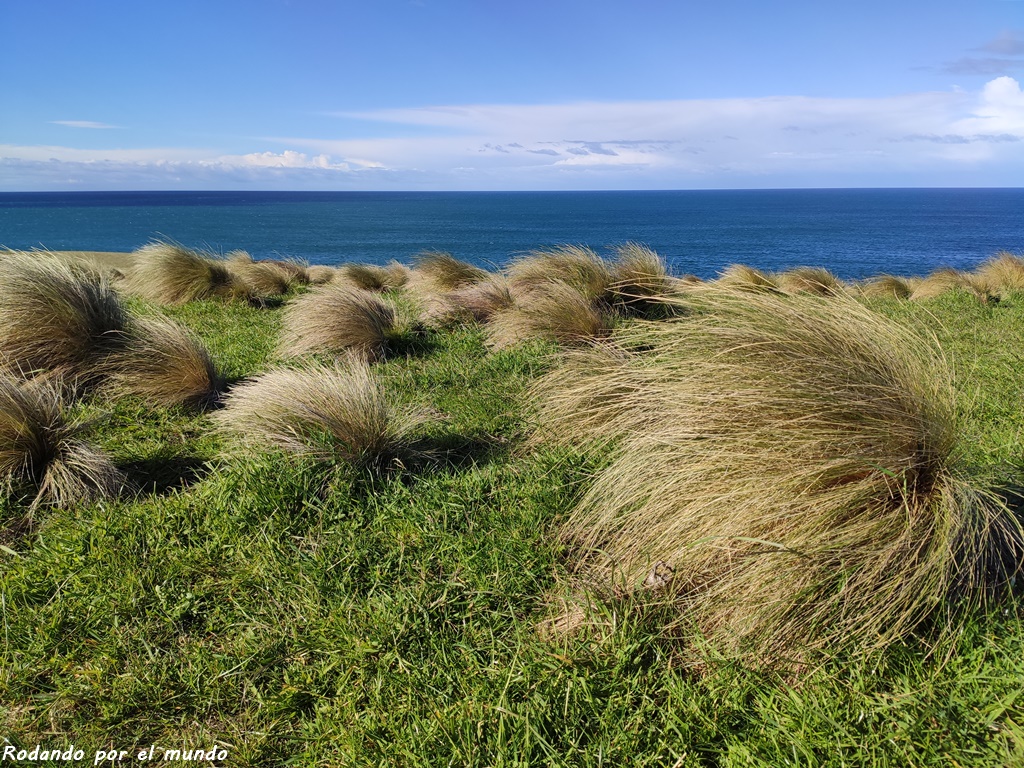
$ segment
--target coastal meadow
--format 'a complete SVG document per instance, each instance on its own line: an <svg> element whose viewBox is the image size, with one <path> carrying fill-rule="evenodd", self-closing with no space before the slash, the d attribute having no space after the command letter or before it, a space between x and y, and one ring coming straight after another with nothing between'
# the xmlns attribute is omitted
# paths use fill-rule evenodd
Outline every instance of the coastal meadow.
<svg viewBox="0 0 1024 768"><path fill-rule="evenodd" d="M554 249L526 257L502 275L465 271L456 259L425 255L418 264L320 273L323 286L286 278L280 265L278 288L255 292L243 275L267 269L237 254L213 267L191 261L211 288L175 283L172 290L148 293L160 280L108 268L98 284L116 333L100 328L100 346L68 343L58 363L76 375L55 375L40 349L19 369L8 370L10 400L52 389L49 423L74 425L73 437L122 479L102 492L48 499L37 470L13 474L0 500L0 735L14 755L35 749L123 764L211 755L216 765L1024 766L1024 623L1021 622L1014 522L1024 477L1024 298L997 270L1016 276L1011 253L990 271L989 283L948 279L946 290L909 300L915 287L846 286L823 271L773 275L732 272L733 287L669 276L655 255L637 245L603 257L581 249ZM982 576L991 577L987 597L946 604L946 592L930 592L912 621L858 623L838 608L748 652L721 640L722 620L680 610L683 548L600 580L590 565L600 555L614 554L607 538L567 535L589 508L659 468L665 444L690 438L652 428L666 420L658 362L685 343L668 335L672 327L761 330L755 316L789 307L767 324L792 344L788 331L804 316L807 327L841 326L859 356L824 346L816 351L829 376L838 358L860 366L867 402L875 384L872 333L890 334L886 356L926 339L927 374L938 363L958 474L1006 503L1007 536ZM632 369L654 400L625 400L614 382L631 384L633 373L577 395L593 406L560 414L555 435L539 393L559 379L585 385L566 361L601 354L606 366ZM781 502L785 475L744 464L744 502L761 518ZM897 466L879 468L895 518L931 491ZM744 359L733 391L778 393L786 365L763 378L771 357ZM825 374L803 356L799 396L820 408L816 387ZM791 435L793 427L746 404L758 429ZM698 347L708 374L736 345ZM624 456L659 457L610 476ZM736 456L739 438L721 445L702 437L721 457ZM727 410L714 410L716 430L738 429ZM841 595L851 578L821 580L822 590ZM932 381L898 379L886 387L919 386L928 398ZM848 483L856 471L842 466L834 483ZM991 532L969 528L983 549ZM604 426L611 418L629 426L618 434ZM677 371L698 365L681 352Z"/></svg>

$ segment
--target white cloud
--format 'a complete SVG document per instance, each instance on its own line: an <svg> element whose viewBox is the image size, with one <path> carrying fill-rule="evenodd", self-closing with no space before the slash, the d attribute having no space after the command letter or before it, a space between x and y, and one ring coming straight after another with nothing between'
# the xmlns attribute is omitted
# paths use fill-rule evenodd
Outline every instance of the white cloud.
<svg viewBox="0 0 1024 768"><path fill-rule="evenodd" d="M75 120L57 120L50 123L67 127L87 129L117 129L121 127L114 125L99 122Z"/></svg>
<svg viewBox="0 0 1024 768"><path fill-rule="evenodd" d="M469 105L347 113L344 117L367 120L367 132L382 121L410 129L408 137L337 139L321 137L276 137L263 140L278 150L237 153L197 149L85 150L69 147L0 146L0 188L17 189L57 184L60 168L73 168L75 178L129 178L153 188L198 184L228 188L502 189L587 188L678 188L716 186L914 184L941 178L982 185L1020 177L1024 169L1024 95L1017 80L1004 76L993 79L976 93L957 89L873 99L837 99L784 96L768 98L574 103L550 105ZM422 137L422 127L443 129Z"/></svg>

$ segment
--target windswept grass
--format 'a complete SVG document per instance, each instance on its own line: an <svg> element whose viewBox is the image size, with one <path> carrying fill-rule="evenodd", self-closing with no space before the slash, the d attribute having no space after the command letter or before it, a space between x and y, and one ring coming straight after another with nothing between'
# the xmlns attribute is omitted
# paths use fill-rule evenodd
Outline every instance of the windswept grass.
<svg viewBox="0 0 1024 768"><path fill-rule="evenodd" d="M94 381L96 364L122 343L127 314L118 296L100 274L89 269L77 267L44 253L10 253L0 256L0 282L5 292L0 304L0 368L19 376L53 375L78 386Z"/></svg>
<svg viewBox="0 0 1024 768"><path fill-rule="evenodd" d="M356 287L364 290L380 292L395 290L403 285L408 279L407 275L390 267L369 264L355 263L343 264L338 269L338 278Z"/></svg>
<svg viewBox="0 0 1024 768"><path fill-rule="evenodd" d="M518 288L532 290L539 287L546 290L551 282L564 282L590 300L607 298L610 287L616 280L612 266L593 250L583 246L564 245L550 250L536 250L516 259L505 269L509 280ZM638 272L651 267L645 255L638 251L625 256L622 266L624 278L636 277Z"/></svg>
<svg viewBox="0 0 1024 768"><path fill-rule="evenodd" d="M675 291L674 281L669 275L664 261L655 251L636 243L628 243L616 249L616 257L612 265L612 282L608 287L607 297L610 302L619 306L628 314L653 318L665 309L666 305L661 299L673 295Z"/></svg>
<svg viewBox="0 0 1024 768"><path fill-rule="evenodd" d="M761 292L768 292L777 291L779 287L773 277L761 270L742 264L734 264L723 270L714 282L717 286L744 291Z"/></svg>
<svg viewBox="0 0 1024 768"><path fill-rule="evenodd" d="M369 361L377 360L385 356L394 345L410 333L404 314L396 311L396 306L368 291L333 282L292 300L285 308L278 353L286 357L318 352L335 353L354 353Z"/></svg>
<svg viewBox="0 0 1024 768"><path fill-rule="evenodd" d="M216 403L224 384L209 353L201 342L181 324L160 316L146 316L133 319L124 346L104 361L105 389L115 396L131 395L140 398L150 404L164 407L181 405L191 408L202 409Z"/></svg>
<svg viewBox="0 0 1024 768"><path fill-rule="evenodd" d="M866 297L878 297L902 299L909 299L918 281L913 281L898 276L883 274L865 280L857 285L860 294Z"/></svg>
<svg viewBox="0 0 1024 768"><path fill-rule="evenodd" d="M827 269L816 267L799 267L778 273L773 276L774 281L783 293L804 293L822 296L831 296L839 294L846 290L845 284Z"/></svg>
<svg viewBox="0 0 1024 768"><path fill-rule="evenodd" d="M313 285L322 285L333 282L338 276L338 270L333 267L322 265L312 265L307 270L309 283Z"/></svg>
<svg viewBox="0 0 1024 768"><path fill-rule="evenodd" d="M620 434L604 420L570 422L555 445L524 443L532 418L525 391L564 354L583 355L594 342L565 351L542 341L489 352L485 326L469 323L426 333L412 355L394 354L372 366L372 375L400 415L424 407L441 414L405 436L413 452L403 471L353 470L345 458L295 457L247 434L211 429L211 414L149 405L129 397L110 400L102 388L68 409L64 418L109 411L88 435L143 492L109 501L54 506L23 521L37 487L28 479L0 503L0 734L19 749L75 744L91 756L96 749L221 746L238 768L274 766L628 766L636 768L793 765L847 768L964 766L994 768L1024 764L1024 636L1018 599L972 615L962 632L931 646L926 631L866 657L827 653L787 674L727 653L681 621L672 572L657 563L639 577L652 587L584 606L584 630L551 638L536 631L554 605L575 601L580 551L556 534L623 438L593 450L573 447L583 435ZM1024 477L1024 422L1018 351L1024 343L1024 305L1014 297L985 306L956 291L926 303L872 300L896 324L934 331L956 369L958 443L973 461L1018 482ZM238 391L280 365L276 348L285 309L203 299L164 311L200 338ZM615 403L623 424L657 350L642 340L628 345L621 329L600 344L599 367L618 372L616 394L577 410L596 415L600 403ZM689 315L671 322L701 322L701 289L685 293ZM316 429L315 449L336 449L326 431ZM426 445L446 460L422 461L415 454ZM780 379L787 364L774 359L763 370ZM278 391L279 400L297 402L298 387ZM662 428L666 419L650 408L650 428ZM719 387L723 405L734 391Z"/></svg>
<svg viewBox="0 0 1024 768"><path fill-rule="evenodd" d="M951 375L933 343L845 298L819 299L727 292L705 293L702 311L678 321L624 327L615 354L587 352L569 358L569 367L540 384L540 422L552 431L569 430L611 446L611 463L599 473L563 529L585 568L619 579L628 590L637 589L657 566L667 569L683 623L694 625L719 647L764 661L789 663L811 649L850 647L861 650L887 645L932 618L942 623L950 605L1004 593L1023 556L1020 527L1001 497L958 459L958 426Z"/></svg>
<svg viewBox="0 0 1024 768"><path fill-rule="evenodd" d="M616 324L617 318L612 312L584 294L571 284L563 282L534 283L529 291L523 291L514 306L494 312L485 328L487 344L495 349L504 349L531 339L543 339L565 345L580 345L607 335Z"/></svg>
<svg viewBox="0 0 1024 768"><path fill-rule="evenodd" d="M90 422L65 418L61 388L50 382L38 381L22 381L0 374L0 483L7 494L31 488L34 495L30 508L43 504L63 506L117 495L126 479L105 455L81 439L81 434L92 426Z"/></svg>
<svg viewBox="0 0 1024 768"><path fill-rule="evenodd" d="M913 301L932 299L949 292L959 290L964 291L985 304L992 296L985 282L971 273L946 268L934 271L918 282L908 298Z"/></svg>
<svg viewBox="0 0 1024 768"><path fill-rule="evenodd" d="M516 301L511 284L500 275L492 275L479 281L443 294L428 297L423 314L424 323L429 327L442 328L469 322L487 323L496 312L513 308Z"/></svg>
<svg viewBox="0 0 1024 768"><path fill-rule="evenodd" d="M300 369L275 369L233 388L225 398L225 407L212 415L220 433L251 447L275 449L299 456L308 456L320 461L340 461L360 467L384 468L407 462L414 456L413 435L430 418L427 411L397 404L364 361L351 357L331 367L312 364Z"/></svg>
<svg viewBox="0 0 1024 768"><path fill-rule="evenodd" d="M197 251L174 243L164 242L154 242L136 251L134 264L121 285L127 292L158 304L175 306L202 299L213 298L228 300L249 300L253 294L241 278L233 274L228 264L210 254Z"/></svg>
<svg viewBox="0 0 1024 768"><path fill-rule="evenodd" d="M279 296L286 294L295 281L292 273L275 262L267 261L255 261L246 251L234 251L227 254L226 262L229 269L248 289L253 296L263 298Z"/></svg>
<svg viewBox="0 0 1024 768"><path fill-rule="evenodd" d="M1024 258L1006 251L1001 251L978 267L974 272L978 282L988 291L1002 298L1024 293Z"/></svg>
<svg viewBox="0 0 1024 768"><path fill-rule="evenodd" d="M419 254L414 260L414 267L407 280L408 287L420 294L447 292L486 278L489 273L485 270L458 259L446 252L430 251ZM400 267L391 266L396 275L401 273Z"/></svg>

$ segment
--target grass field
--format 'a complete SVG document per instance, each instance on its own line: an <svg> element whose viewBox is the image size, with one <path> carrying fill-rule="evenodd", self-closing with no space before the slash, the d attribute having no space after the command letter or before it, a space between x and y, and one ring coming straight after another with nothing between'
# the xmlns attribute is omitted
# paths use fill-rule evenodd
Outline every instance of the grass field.
<svg viewBox="0 0 1024 768"><path fill-rule="evenodd" d="M109 412L90 436L143 491L136 499L36 510L30 521L18 499L0 500L0 609L0 736L17 749L82 749L90 765L96 750L125 750L124 765L154 744L156 765L165 749L222 749L226 766L539 766L1024 766L1024 632L1018 603L971 619L962 632L933 646L921 637L866 657L833 655L786 674L724 658L681 629L666 634L656 594L597 605L587 631L550 635L540 625L573 596L571 553L553 535L601 460L569 449L527 447L531 425L523 394L555 361L556 346L539 341L490 352L474 326L428 333L374 368L402 401L434 414L416 437L426 457L386 474L270 454L235 451L212 432L209 416L96 396L75 407L87 414ZM963 292L920 303L874 300L872 306L897 320L935 332L955 369L970 461L1011 485L1024 480L1023 299L982 304ZM199 301L165 311L200 335L230 383L273 366L282 309Z"/></svg>

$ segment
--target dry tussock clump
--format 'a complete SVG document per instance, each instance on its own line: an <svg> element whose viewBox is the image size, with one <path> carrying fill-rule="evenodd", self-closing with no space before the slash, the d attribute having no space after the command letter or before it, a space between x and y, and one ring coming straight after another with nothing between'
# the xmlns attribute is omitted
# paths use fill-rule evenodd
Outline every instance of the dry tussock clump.
<svg viewBox="0 0 1024 768"><path fill-rule="evenodd" d="M536 285L519 297L513 307L493 312L486 328L486 344L495 349L503 349L533 338L545 339L566 345L579 345L608 335L616 323L616 315L568 283L555 281Z"/></svg>
<svg viewBox="0 0 1024 768"><path fill-rule="evenodd" d="M212 415L218 430L229 438L253 447L274 449L320 461L341 461L358 466L382 468L406 462L415 457L413 435L428 419L428 411L398 404L388 394L366 364L356 358L348 358L333 366L312 365L299 369L275 369L232 389L225 398L225 407Z"/></svg>
<svg viewBox="0 0 1024 768"><path fill-rule="evenodd" d="M1024 293L1024 258L1003 250L979 266L973 273L977 281L991 293L1005 298L1013 294Z"/></svg>
<svg viewBox="0 0 1024 768"><path fill-rule="evenodd" d="M271 265L284 274L287 278L290 287L296 285L305 285L311 282L307 266L303 263L287 258L282 259L272 259L264 260L258 263Z"/></svg>
<svg viewBox="0 0 1024 768"><path fill-rule="evenodd" d="M418 255L414 261L414 267L407 279L407 286L418 294L445 293L486 278L490 274L485 270L462 261L445 252L430 251ZM393 265L391 268L397 276L401 271Z"/></svg>
<svg viewBox="0 0 1024 768"><path fill-rule="evenodd" d="M338 276L338 270L333 267L322 265L314 265L307 268L308 280L311 285L322 285L333 282Z"/></svg>
<svg viewBox="0 0 1024 768"><path fill-rule="evenodd" d="M318 352L341 353L354 353L369 361L377 360L387 353L389 345L406 331L398 321L395 307L370 292L339 283L332 283L317 288L287 304L284 310L282 331L279 346L279 353L286 357Z"/></svg>
<svg viewBox="0 0 1024 768"><path fill-rule="evenodd" d="M627 243L617 249L612 268L613 281L608 287L608 298L613 302L621 305L626 312L633 315L648 316L654 310L666 306L659 300L674 293L674 281L669 277L667 268L663 260L655 251L636 243Z"/></svg>
<svg viewBox="0 0 1024 768"><path fill-rule="evenodd" d="M773 275L774 281L782 292L791 294L798 293L806 293L821 296L832 296L842 293L846 290L846 285L827 269L816 267L798 267Z"/></svg>
<svg viewBox="0 0 1024 768"><path fill-rule="evenodd" d="M908 279L886 274L882 274L868 279L857 285L857 289L861 295L868 297L880 297L902 299L908 299L912 293L914 287Z"/></svg>
<svg viewBox="0 0 1024 768"><path fill-rule="evenodd" d="M258 297L272 297L284 295L294 282L291 273L274 262L268 261L254 261L249 253L243 251L231 251L226 258L228 267L245 285L251 294Z"/></svg>
<svg viewBox="0 0 1024 768"><path fill-rule="evenodd" d="M423 322L430 327L440 328L473 322L486 323L497 312L514 308L516 299L511 284L500 275L491 275L483 280L441 295L428 297L423 314Z"/></svg>
<svg viewBox="0 0 1024 768"><path fill-rule="evenodd" d="M931 299L952 291L959 290L965 291L986 304L992 296L984 283L972 274L948 268L944 268L931 273L918 283L910 294L909 299L915 301Z"/></svg>
<svg viewBox="0 0 1024 768"><path fill-rule="evenodd" d="M106 456L79 437L91 425L87 422L67 419L64 415L60 387L52 383L40 381L23 382L0 374L0 482L8 494L30 486L36 491L31 508L42 504L67 505L71 503L115 496L125 484L125 478Z"/></svg>
<svg viewBox="0 0 1024 768"><path fill-rule="evenodd" d="M407 285L412 276L413 272L407 265L401 263L396 260L391 260L385 267L390 274L390 282L395 289L403 287Z"/></svg>
<svg viewBox="0 0 1024 768"><path fill-rule="evenodd" d="M762 292L768 292L777 291L779 287L773 278L761 270L743 264L734 264L722 271L713 284L719 287L728 288L745 291Z"/></svg>
<svg viewBox="0 0 1024 768"><path fill-rule="evenodd" d="M21 376L49 374L65 378L78 385L89 384L94 377L94 365L122 343L127 317L119 297L99 273L71 265L50 254L40 253L8 253L0 257L0 283L4 289L4 297L0 304L0 368Z"/></svg>
<svg viewBox="0 0 1024 768"><path fill-rule="evenodd" d="M397 289L403 285L402 274L389 267L369 264L349 263L338 268L338 277L356 287L370 291L383 292Z"/></svg>
<svg viewBox="0 0 1024 768"><path fill-rule="evenodd" d="M204 345L183 326L165 317L148 316L133 319L124 347L108 357L103 366L106 377L105 387L116 396L131 395L157 406L182 406L201 409L215 404L224 385L223 380Z"/></svg>
<svg viewBox="0 0 1024 768"><path fill-rule="evenodd" d="M191 301L214 298L229 300L250 300L251 292L243 281L233 273L227 264L209 254L205 254L173 243L155 242L135 251L135 263L121 286L128 292L159 304L180 305Z"/></svg>
<svg viewBox="0 0 1024 768"><path fill-rule="evenodd" d="M608 297L610 288L616 279L613 267L589 247L565 245L546 251L533 251L513 261L505 271L513 285L520 289L531 290L539 286L543 288L555 281L568 284L589 299L603 299ZM622 267L627 276L631 265L640 270L646 266L640 254L628 255Z"/></svg>
<svg viewBox="0 0 1024 768"><path fill-rule="evenodd" d="M639 588L655 567L672 574L670 587L685 620L722 648L765 661L791 660L810 650L841 644L866 649L897 639L960 598L976 598L1003 590L1020 563L1022 531L1000 497L975 483L957 458L957 424L951 375L935 345L843 296L833 300L706 291L702 311L680 320L623 327L614 353L576 353L568 370L557 371L539 384L540 422L550 432L572 433L604 445L611 457L567 522L563 534L579 548L581 569L607 581L613 571L629 589Z"/></svg>

